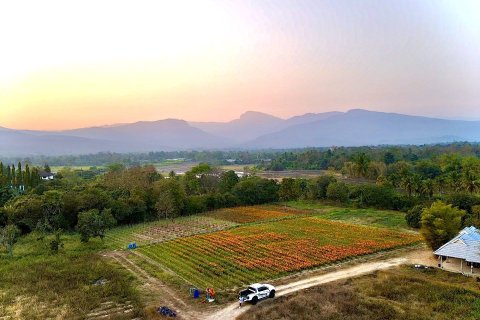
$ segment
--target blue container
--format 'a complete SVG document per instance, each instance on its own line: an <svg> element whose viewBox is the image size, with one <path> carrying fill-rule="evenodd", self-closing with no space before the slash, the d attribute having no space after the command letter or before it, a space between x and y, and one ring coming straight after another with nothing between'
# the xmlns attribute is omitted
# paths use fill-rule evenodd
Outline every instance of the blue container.
<svg viewBox="0 0 480 320"><path fill-rule="evenodd" d="M194 294L193 295L194 299L198 299L200 295L200 293L198 289L195 289Z"/></svg>
<svg viewBox="0 0 480 320"><path fill-rule="evenodd" d="M128 249L136 249L137 247L136 243L134 241L133 243L129 243L128 245Z"/></svg>

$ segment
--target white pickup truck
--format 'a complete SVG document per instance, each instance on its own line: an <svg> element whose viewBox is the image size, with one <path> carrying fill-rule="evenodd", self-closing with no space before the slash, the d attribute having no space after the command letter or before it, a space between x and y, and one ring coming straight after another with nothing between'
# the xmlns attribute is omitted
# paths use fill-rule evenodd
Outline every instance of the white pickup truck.
<svg viewBox="0 0 480 320"><path fill-rule="evenodd" d="M251 285L247 288L239 293L239 299L243 302L249 302L254 305L261 299L270 298L275 298L275 287L271 285L267 284L261 284L257 283Z"/></svg>

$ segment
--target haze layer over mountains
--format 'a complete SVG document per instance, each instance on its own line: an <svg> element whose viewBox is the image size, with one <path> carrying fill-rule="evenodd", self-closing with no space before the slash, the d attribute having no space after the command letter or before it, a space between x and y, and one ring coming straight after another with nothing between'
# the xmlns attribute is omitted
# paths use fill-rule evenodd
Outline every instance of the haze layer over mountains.
<svg viewBox="0 0 480 320"><path fill-rule="evenodd" d="M471 121L449 120L355 109L347 112L310 113L285 119L258 112L247 111L238 119L228 122L188 122L183 120L173 119L94 127L62 131L34 131L9 129L0 127L0 154L9 156L81 154L103 152L141 152L156 151L220 149L277 149L311 147L350 146L389 144L422 144L461 141L480 142L480 121Z"/></svg>

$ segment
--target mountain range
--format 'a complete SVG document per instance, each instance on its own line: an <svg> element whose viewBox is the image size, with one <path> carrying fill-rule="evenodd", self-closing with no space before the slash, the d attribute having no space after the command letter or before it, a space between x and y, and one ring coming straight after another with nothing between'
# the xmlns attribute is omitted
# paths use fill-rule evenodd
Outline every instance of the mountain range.
<svg viewBox="0 0 480 320"><path fill-rule="evenodd" d="M285 119L263 113L250 111L229 122L191 122L175 119L168 119L156 121L144 121L133 123L59 131L45 131L17 130L0 127L0 155L7 156L81 154L103 152L145 152L152 151L238 149L275 149L313 147L373 145L388 144L417 144L440 143L458 141L480 142L480 121L449 120L392 113L377 112L359 109L354 109L347 112L310 113Z"/></svg>

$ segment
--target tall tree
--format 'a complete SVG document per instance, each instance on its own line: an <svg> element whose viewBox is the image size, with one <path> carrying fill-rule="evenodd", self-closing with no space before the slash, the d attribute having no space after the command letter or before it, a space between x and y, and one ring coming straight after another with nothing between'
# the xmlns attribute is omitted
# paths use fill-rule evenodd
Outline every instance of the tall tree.
<svg viewBox="0 0 480 320"><path fill-rule="evenodd" d="M366 177L369 167L370 161L371 161L369 157L363 152L357 154L353 157L353 161L355 165L355 168L357 176L362 177Z"/></svg>
<svg viewBox="0 0 480 320"><path fill-rule="evenodd" d="M25 186L31 187L31 174L30 169L28 164L26 164L25 169L24 178L24 182Z"/></svg>
<svg viewBox="0 0 480 320"><path fill-rule="evenodd" d="M165 219L174 217L179 215L182 211L185 205L185 200L186 198L185 193L178 182L174 179L163 179L156 182L154 187L154 191L157 197L157 201L155 205L159 218L164 217Z"/></svg>
<svg viewBox="0 0 480 320"><path fill-rule="evenodd" d="M237 175L233 170L228 170L230 171L223 172L221 175L219 185L220 192L223 193L230 192L233 188L239 181L239 177Z"/></svg>
<svg viewBox="0 0 480 320"><path fill-rule="evenodd" d="M92 209L92 210L81 212L78 216L78 222L76 228L79 233L80 233L82 242L88 242L90 237L99 237L103 242L106 232L106 230L114 226L116 222L114 218L111 213L111 209L106 209L101 212L97 209Z"/></svg>
<svg viewBox="0 0 480 320"><path fill-rule="evenodd" d="M301 195L301 191L298 185L296 184L295 179L291 178L284 178L282 181L278 192L280 200L285 201L297 200L300 196Z"/></svg>
<svg viewBox="0 0 480 320"><path fill-rule="evenodd" d="M51 190L44 193L42 198L43 202L42 208L43 214L43 221L39 224L38 228L44 235L44 237L46 233L54 233L54 239L50 243L50 247L53 252L57 253L60 248L63 247L63 243L61 239L62 229L62 210L64 206L63 196L62 192L55 190Z"/></svg>
<svg viewBox="0 0 480 320"><path fill-rule="evenodd" d="M10 185L12 185L12 179L11 168L9 164L7 167L7 183Z"/></svg>
<svg viewBox="0 0 480 320"><path fill-rule="evenodd" d="M13 248L20 234L20 230L14 225L10 224L11 225L8 225L4 228L0 229L0 243L5 247L8 252L8 256L13 256Z"/></svg>
<svg viewBox="0 0 480 320"><path fill-rule="evenodd" d="M480 160L475 157L467 157L462 160L462 166L461 181L460 183L462 190L472 193L476 192L480 187Z"/></svg>
<svg viewBox="0 0 480 320"><path fill-rule="evenodd" d="M37 167L33 167L31 172L30 179L30 187L35 187L41 182L41 178L40 178L38 169Z"/></svg>
<svg viewBox="0 0 480 320"><path fill-rule="evenodd" d="M430 208L427 208L422 211L421 222L421 231L427 243L433 250L437 249L457 235L462 225L462 218L465 216L466 212L441 201L437 201L432 204Z"/></svg>
<svg viewBox="0 0 480 320"><path fill-rule="evenodd" d="M17 171L16 182L17 180L17 186L22 186L23 184L23 175L21 162L18 162Z"/></svg>
<svg viewBox="0 0 480 320"><path fill-rule="evenodd" d="M384 163L388 165L394 163L395 161L395 157L393 153L389 151L385 153L384 158Z"/></svg>
<svg viewBox="0 0 480 320"><path fill-rule="evenodd" d="M14 165L12 163L11 172L11 184L14 186L18 185L16 183L16 170Z"/></svg>

